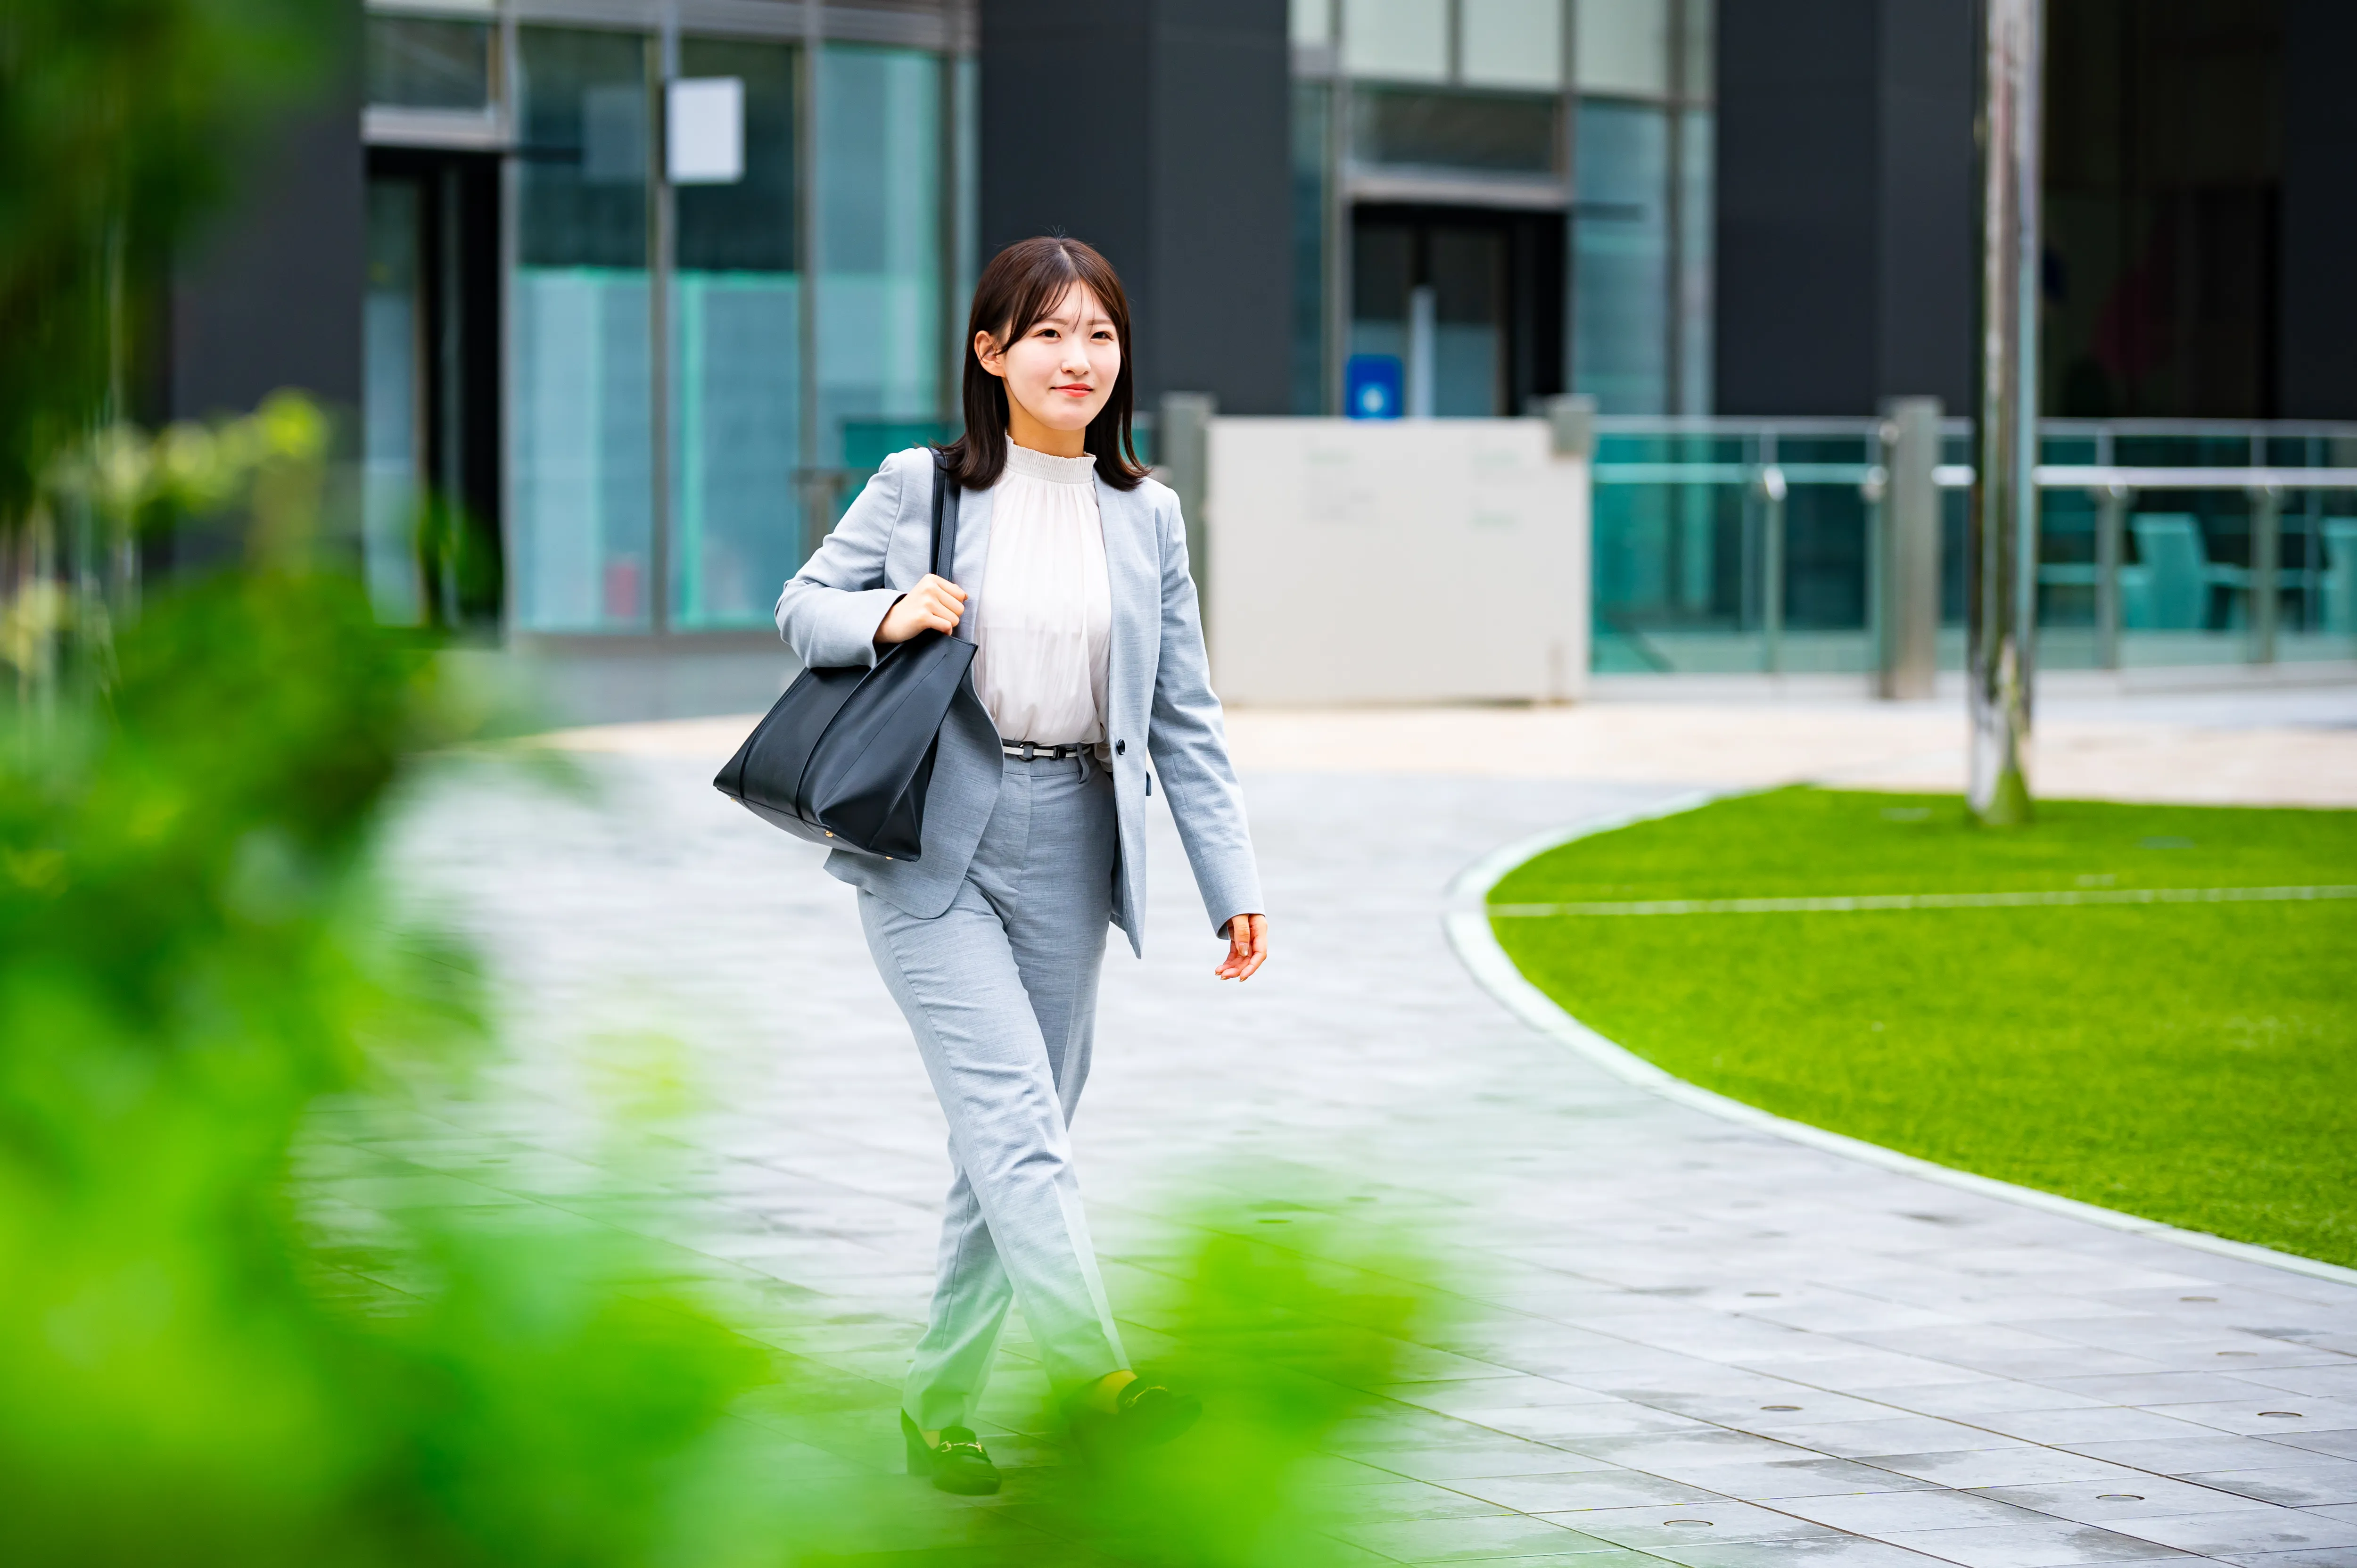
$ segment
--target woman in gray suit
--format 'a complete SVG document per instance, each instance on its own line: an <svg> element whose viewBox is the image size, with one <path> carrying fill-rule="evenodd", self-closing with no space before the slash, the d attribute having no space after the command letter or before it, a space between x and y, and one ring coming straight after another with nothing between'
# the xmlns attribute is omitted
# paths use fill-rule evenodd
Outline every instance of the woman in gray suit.
<svg viewBox="0 0 2357 1568"><path fill-rule="evenodd" d="M863 929L882 977L908 1019L949 1124L952 1167L931 1316L906 1385L901 1416L911 1469L952 1492L996 1492L999 1477L971 1426L1010 1305L1018 1304L1076 1430L1096 1443L1146 1444L1173 1437L1198 1414L1191 1397L1137 1381L1120 1343L1080 1203L1067 1130L1089 1069L1098 979L1110 923L1141 950L1146 800L1160 782L1215 932L1230 944L1218 978L1246 980L1265 960L1268 931L1243 806L1208 671L1178 502L1139 465L1130 441L1133 392L1128 306L1116 274L1093 248L1069 239L1041 237L1000 252L978 280L963 384L966 433L941 456L918 448L890 457L779 599L780 631L809 667L873 663L883 648L934 628L976 642L971 679L942 725L927 800L921 856L891 861L838 847L826 868L858 887ZM928 573L934 483L959 487L953 581Z"/></svg>

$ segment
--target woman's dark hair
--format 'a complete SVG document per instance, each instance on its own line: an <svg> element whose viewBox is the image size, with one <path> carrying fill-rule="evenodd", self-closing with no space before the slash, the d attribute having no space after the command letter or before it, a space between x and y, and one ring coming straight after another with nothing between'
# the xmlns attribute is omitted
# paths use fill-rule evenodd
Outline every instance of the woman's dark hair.
<svg viewBox="0 0 2357 1568"><path fill-rule="evenodd" d="M1149 472L1136 456L1131 436L1134 379L1129 309L1117 273L1100 252L1082 241L1046 235L1010 245L991 259L977 282L967 328L963 388L965 433L944 448L950 476L962 489L985 489L994 485L1005 468L1009 417L1006 382L983 368L974 345L976 334L988 333L1001 347L1010 347L1055 309L1074 285L1084 286L1114 323L1122 362L1110 397L1084 431L1083 448L1097 460L1097 473L1117 489L1133 489Z"/></svg>

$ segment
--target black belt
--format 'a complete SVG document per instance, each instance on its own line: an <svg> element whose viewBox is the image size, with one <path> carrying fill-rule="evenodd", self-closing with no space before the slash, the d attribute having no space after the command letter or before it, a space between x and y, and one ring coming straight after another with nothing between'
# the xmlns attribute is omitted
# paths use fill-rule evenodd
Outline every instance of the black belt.
<svg viewBox="0 0 2357 1568"><path fill-rule="evenodd" d="M1028 761L1038 759L1060 760L1072 758L1093 749L1092 744L1086 743L1044 746L1030 742L1003 742L1002 748L1004 756Z"/></svg>

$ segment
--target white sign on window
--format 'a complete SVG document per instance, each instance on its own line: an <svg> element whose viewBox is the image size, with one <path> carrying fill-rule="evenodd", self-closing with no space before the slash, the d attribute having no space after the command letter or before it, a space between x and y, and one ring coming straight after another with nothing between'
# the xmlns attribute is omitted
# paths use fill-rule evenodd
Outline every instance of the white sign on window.
<svg viewBox="0 0 2357 1568"><path fill-rule="evenodd" d="M667 146L669 179L675 184L733 184L742 179L744 171L744 82L738 78L676 79L668 84Z"/></svg>

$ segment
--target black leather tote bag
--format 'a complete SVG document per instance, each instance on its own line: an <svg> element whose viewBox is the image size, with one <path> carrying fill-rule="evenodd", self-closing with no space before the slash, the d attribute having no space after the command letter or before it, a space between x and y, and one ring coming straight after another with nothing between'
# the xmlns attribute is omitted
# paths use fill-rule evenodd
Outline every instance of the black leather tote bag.
<svg viewBox="0 0 2357 1568"><path fill-rule="evenodd" d="M942 725L967 678L975 646L948 634L929 629L886 650L874 666L806 670L788 689L714 780L716 788L771 823L799 837L907 861L920 859L925 800ZM931 520L931 571L946 579L954 556L958 499L937 454Z"/></svg>

